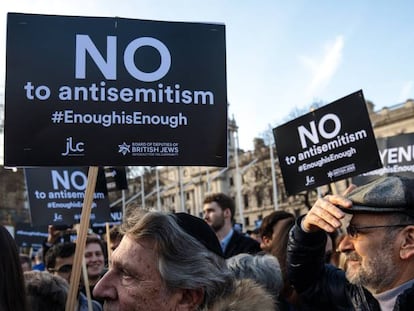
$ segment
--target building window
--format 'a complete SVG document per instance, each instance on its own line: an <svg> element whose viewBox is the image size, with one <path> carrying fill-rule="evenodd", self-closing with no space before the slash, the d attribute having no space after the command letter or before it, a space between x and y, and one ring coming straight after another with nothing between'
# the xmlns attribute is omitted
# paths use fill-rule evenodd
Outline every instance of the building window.
<svg viewBox="0 0 414 311"><path fill-rule="evenodd" d="M268 193L270 200L271 205L272 205L274 204L273 199L273 190L274 189L270 188L268 189Z"/></svg>
<svg viewBox="0 0 414 311"><path fill-rule="evenodd" d="M255 179L256 181L260 181L262 177L261 175L261 171L260 170L256 170L255 173Z"/></svg>
<svg viewBox="0 0 414 311"><path fill-rule="evenodd" d="M250 226L250 224L249 217L245 217L245 224L246 228L248 226Z"/></svg>
<svg viewBox="0 0 414 311"><path fill-rule="evenodd" d="M234 181L232 177L231 178L230 176L229 181L230 186L234 186Z"/></svg>
<svg viewBox="0 0 414 311"><path fill-rule="evenodd" d="M246 194L243 196L244 200L244 208L247 209L249 208L249 198L247 194Z"/></svg>
<svg viewBox="0 0 414 311"><path fill-rule="evenodd" d="M262 191L261 189L257 191L256 194L257 205L258 207L262 207L263 205L263 196Z"/></svg>
<svg viewBox="0 0 414 311"><path fill-rule="evenodd" d="M189 200L190 200L190 194L188 191L186 194L186 199Z"/></svg>

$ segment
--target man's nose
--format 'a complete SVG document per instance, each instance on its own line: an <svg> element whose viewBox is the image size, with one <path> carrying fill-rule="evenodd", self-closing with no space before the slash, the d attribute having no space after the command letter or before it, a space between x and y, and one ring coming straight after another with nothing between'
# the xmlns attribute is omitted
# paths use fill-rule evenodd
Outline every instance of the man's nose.
<svg viewBox="0 0 414 311"><path fill-rule="evenodd" d="M337 247L337 251L344 253L348 251L354 250L354 246L352 240L352 239L347 233L342 239L338 245Z"/></svg>
<svg viewBox="0 0 414 311"><path fill-rule="evenodd" d="M114 285L115 281L112 277L112 270L109 270L100 280L96 285L93 290L93 296L108 300L109 299L113 300L117 298L117 293Z"/></svg>

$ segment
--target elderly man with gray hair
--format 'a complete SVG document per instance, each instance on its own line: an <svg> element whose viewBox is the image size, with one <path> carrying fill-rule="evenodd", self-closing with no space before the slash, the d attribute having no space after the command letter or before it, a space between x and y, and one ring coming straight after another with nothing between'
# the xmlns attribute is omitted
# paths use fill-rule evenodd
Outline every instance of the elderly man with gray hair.
<svg viewBox="0 0 414 311"><path fill-rule="evenodd" d="M214 233L203 220L187 214L178 215L152 211L142 212L138 211L128 217L122 228L124 235L121 242L113 254L111 267L94 288L94 295L104 299L104 310L153 311L179 310L186 311L207 310L215 300L233 290L233 276L226 267L224 258L219 256L222 255L220 245Z"/></svg>
<svg viewBox="0 0 414 311"><path fill-rule="evenodd" d="M345 197L338 195L328 195L317 200L311 209L304 217L300 217L291 231L288 247L288 274L297 291L307 303L319 310L340 310L405 311L414 310L414 178L401 176L387 176L372 181L355 189ZM346 228L346 235L338 246L338 251L345 255L347 262L346 272L325 263L324 257L327 232L332 232L342 226Z"/></svg>

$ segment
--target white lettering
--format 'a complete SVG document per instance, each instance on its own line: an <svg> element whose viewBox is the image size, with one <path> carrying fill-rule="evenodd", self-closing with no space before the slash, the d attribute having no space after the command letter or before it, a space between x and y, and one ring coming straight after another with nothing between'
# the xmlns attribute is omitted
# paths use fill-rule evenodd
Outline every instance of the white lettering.
<svg viewBox="0 0 414 311"><path fill-rule="evenodd" d="M130 42L125 49L124 54L124 65L129 74L137 80L145 82L152 82L162 79L169 71L171 64L171 54L163 42L151 37L141 37ZM75 68L75 79L86 79L86 58L87 52L107 80L117 80L117 37L113 36L107 36L106 59L104 58L88 35L76 34L76 41ZM145 46L149 46L155 48L160 55L161 59L159 68L152 72L144 72L137 68L134 57L137 50ZM29 86L26 88L29 90Z"/></svg>
<svg viewBox="0 0 414 311"><path fill-rule="evenodd" d="M320 120L318 124L318 131L316 129L315 121L311 121L309 124L310 128L310 132L305 126L299 126L298 129L299 136L302 148L304 149L307 148L307 144L306 139L307 137L313 144L317 144L320 142L318 132L322 137L326 139L330 139L336 136L340 132L341 128L341 122L339 118L334 114L330 113L323 116ZM330 120L334 122L334 128L331 132L327 132L325 128L325 123Z"/></svg>
<svg viewBox="0 0 414 311"><path fill-rule="evenodd" d="M117 76L116 65L116 42L117 38L113 36L107 36L107 60L105 60L96 47L88 35L83 35L77 34L76 37L75 72L75 79L86 79L86 51L87 51L99 69L106 79L111 80L116 80Z"/></svg>
<svg viewBox="0 0 414 311"><path fill-rule="evenodd" d="M124 61L125 67L130 74L132 76L138 80L146 82L151 82L159 80L163 78L168 72L170 68L171 64L171 56L169 51L167 47L160 41L154 38L148 37L141 37L143 38L138 38L129 43L125 50L124 55ZM150 46L156 49L160 54L161 58L161 62L159 67L156 71L148 73L142 71L137 68L134 61L134 55L137 49L144 46Z"/></svg>

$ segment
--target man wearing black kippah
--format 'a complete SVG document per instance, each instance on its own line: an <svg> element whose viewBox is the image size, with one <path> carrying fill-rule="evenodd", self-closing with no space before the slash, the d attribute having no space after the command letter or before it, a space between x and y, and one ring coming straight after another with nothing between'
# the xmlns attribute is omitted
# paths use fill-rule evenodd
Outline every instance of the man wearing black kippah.
<svg viewBox="0 0 414 311"><path fill-rule="evenodd" d="M200 242L209 250L221 257L224 257L219 241L217 237L213 231L203 220L199 218L186 213L176 213L177 221L178 225L187 233L192 236Z"/></svg>
<svg viewBox="0 0 414 311"><path fill-rule="evenodd" d="M119 245L114 251L111 258L111 265L109 269L96 285L93 292L95 297L101 297L104 301L104 311L188 311L251 310L274 311L274 298L262 286L249 280L235 280L233 273L228 269L216 236L209 226L202 219L183 213L175 214L131 208L121 227L123 236Z"/></svg>
<svg viewBox="0 0 414 311"><path fill-rule="evenodd" d="M240 253L247 253L254 254L261 251L260 244L255 240L240 233L233 229L234 216L235 212L235 205L233 199L222 193L214 193L205 197L203 203L204 219L207 223L215 232L220 242L225 258L229 258Z"/></svg>
<svg viewBox="0 0 414 311"><path fill-rule="evenodd" d="M347 197L336 195L328 195L317 200L309 212L304 216L299 218L290 233L288 248L288 274L290 281L306 303L313 306L317 310L349 310L402 311L414 310L414 178L390 176L380 178L351 191ZM332 232L342 226L346 228L346 235L338 246L338 251L345 255L347 263L346 272L324 263L324 251L326 240L326 232Z"/></svg>
<svg viewBox="0 0 414 311"><path fill-rule="evenodd" d="M169 311L173 310L192 311L205 310L232 287L233 279L226 267L224 259L220 257L220 248L214 234L206 224L207 231L197 224L197 218L189 215L167 213L137 209L131 209L121 228L123 237L119 245L114 251L111 258L111 266L94 288L94 296L104 300L104 311ZM205 225L204 221L200 219L201 225ZM218 254L213 251L218 248ZM200 230L193 230L198 226Z"/></svg>

